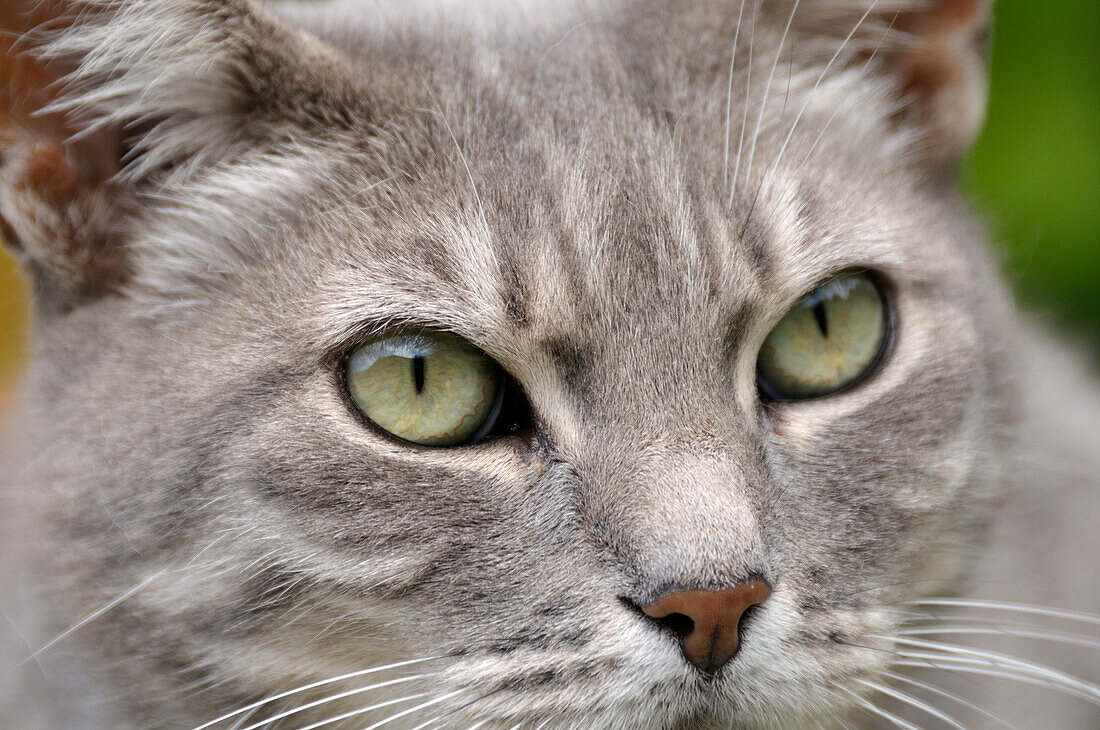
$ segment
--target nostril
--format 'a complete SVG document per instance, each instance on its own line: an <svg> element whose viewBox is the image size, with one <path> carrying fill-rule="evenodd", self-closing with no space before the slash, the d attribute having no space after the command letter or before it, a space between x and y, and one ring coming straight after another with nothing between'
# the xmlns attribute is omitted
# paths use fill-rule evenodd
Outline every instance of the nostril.
<svg viewBox="0 0 1100 730"><path fill-rule="evenodd" d="M647 613L643 607L626 597L619 597L620 602L628 609L642 618L651 625L655 626L668 633L678 640L682 640L694 630L694 621L687 615L680 613L671 613L662 617L655 617Z"/></svg>
<svg viewBox="0 0 1100 730"><path fill-rule="evenodd" d="M751 624L760 608L762 604L754 604L745 610L738 622L737 631L739 642L744 640L744 636L748 626Z"/></svg>
<svg viewBox="0 0 1100 730"><path fill-rule="evenodd" d="M643 613L647 619L671 634L676 638L681 640L688 635L694 630L694 621L689 617L683 614L677 613L673 613L663 617L656 618Z"/></svg>
<svg viewBox="0 0 1100 730"><path fill-rule="evenodd" d="M712 675L737 653L747 626L751 623L758 607L770 597L772 591L767 583L759 579L752 579L728 589L680 591L666 594L652 604L640 606L623 598L632 610L641 612L649 622L666 630L679 640L684 657L703 673Z"/></svg>

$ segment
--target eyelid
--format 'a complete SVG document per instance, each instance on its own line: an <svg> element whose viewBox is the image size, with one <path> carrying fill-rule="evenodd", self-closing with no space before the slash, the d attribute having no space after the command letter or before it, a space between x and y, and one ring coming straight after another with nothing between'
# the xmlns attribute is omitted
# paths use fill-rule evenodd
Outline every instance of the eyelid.
<svg viewBox="0 0 1100 730"><path fill-rule="evenodd" d="M347 359L347 369L357 372L368 369L379 360L385 357L394 356L409 358L424 357L429 357L437 350L426 336L414 334L407 334L379 340L362 345L351 350L351 354Z"/></svg>

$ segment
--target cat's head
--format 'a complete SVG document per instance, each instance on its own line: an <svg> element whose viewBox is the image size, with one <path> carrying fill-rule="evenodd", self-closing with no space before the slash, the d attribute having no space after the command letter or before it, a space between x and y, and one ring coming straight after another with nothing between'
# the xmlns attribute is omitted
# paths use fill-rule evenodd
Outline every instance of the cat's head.
<svg viewBox="0 0 1100 730"><path fill-rule="evenodd" d="M30 386L28 489L46 494L79 587L67 593L75 617L124 596L81 632L114 679L140 689L119 704L146 722L205 719L271 694L354 673L261 707L252 719L366 687L287 718L294 727L347 714L351 722L389 717L491 728L785 726L852 705L882 664L898 600L949 586L990 507L1007 423L1006 302L978 231L951 188L949 171L981 121L983 2L634 2L515 19L511 10L477 21L345 4L329 15L296 5L281 19L245 0L138 0L125 2L3 3L6 24L31 35L0 40L8 85L0 99L0 219L37 285L36 349Z"/></svg>

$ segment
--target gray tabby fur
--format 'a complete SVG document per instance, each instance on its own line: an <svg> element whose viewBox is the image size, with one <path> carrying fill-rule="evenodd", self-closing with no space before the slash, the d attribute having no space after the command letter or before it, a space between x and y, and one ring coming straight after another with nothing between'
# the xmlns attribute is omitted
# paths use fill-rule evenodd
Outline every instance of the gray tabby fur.
<svg viewBox="0 0 1100 730"><path fill-rule="evenodd" d="M99 131L124 128L133 138L112 230L128 266L118 285L94 293L52 262L42 202L7 184L0 209L38 285L31 365L12 425L3 496L5 654L0 713L8 728L190 728L274 694L380 664L444 657L305 691L215 726L299 728L422 691L424 698L354 715L330 727L363 727L436 699L385 726L623 729L890 727L850 694L926 726L934 717L869 690L904 647L892 639L920 596L982 596L1095 612L1100 605L1095 570L1100 399L1083 366L1031 330L1013 308L978 225L956 193L928 122L912 114L884 60L906 37L888 22L907 2L882 3L844 44L869 2L803 0L784 39L792 4L727 2L503 3L339 2L260 8L244 0L119 1L35 47L52 59L78 59L58 108ZM452 330L487 351L521 383L536 413L536 433L439 451L398 444L361 425L340 395L338 356L361 338L399 323ZM765 407L756 396L755 358L764 337L794 302L830 274L872 268L888 282L897 330L888 360L865 384L828 399ZM762 574L776 591L747 627L742 652L712 681L697 676L670 639L622 605L621 596L644 604L670 588L717 588ZM918 675L1021 727L1100 727L1098 707L1055 690L969 674L942 661ZM1097 681L1096 651L978 636L982 645ZM990 717L934 694L925 697L968 727L997 727ZM426 675L334 700L265 725L277 713L377 682ZM974 94L948 120L981 116ZM31 661L15 663L75 625Z"/></svg>

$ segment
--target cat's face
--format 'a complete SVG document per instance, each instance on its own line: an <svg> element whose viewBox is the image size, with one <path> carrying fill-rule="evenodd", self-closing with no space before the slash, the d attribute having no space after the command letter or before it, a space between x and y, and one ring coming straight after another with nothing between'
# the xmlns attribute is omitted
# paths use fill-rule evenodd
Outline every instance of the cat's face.
<svg viewBox="0 0 1100 730"><path fill-rule="evenodd" d="M826 67L866 8L805 2L814 24L833 11L837 32L814 32L799 21L783 36L791 5L737 6L674 12L663 6L527 36L333 30L337 51L224 9L223 27L246 39L249 84L264 91L259 110L214 98L156 126L139 153L156 162L130 183L138 209L125 227L126 261L116 295L73 286L39 324L31 438L38 451L66 448L32 472L64 498L54 501L93 606L142 581L150 581L89 631L159 701L134 712L205 720L265 695L407 659L425 661L324 686L260 708L270 713L379 682L396 682L301 711L293 719L440 719L441 726L643 728L795 726L845 708L886 662L883 638L900 619L896 601L946 588L989 511L1008 422L1005 301L975 227L933 171L941 162L917 151L924 138L893 101L896 81L869 54L886 25L851 44L858 52ZM400 328L454 333L483 351L513 379L523 414L513 432L454 447L426 447L399 441L364 419L347 392L346 356L363 343ZM824 397L780 402L760 393L757 370L764 339L799 301L826 280L865 271L884 299L888 333L880 360L852 387ZM705 673L684 658L675 625L642 613L671 592L729 590L754 579L771 591L739 624L740 651ZM155 84L148 68L121 78L105 112L126 105L125 84ZM191 38L191 24L215 3L189 3L171 27ZM226 38L200 39L208 63L228 65ZM154 3L132 3L129 21L138 31ZM788 60L796 40L809 50Z"/></svg>

